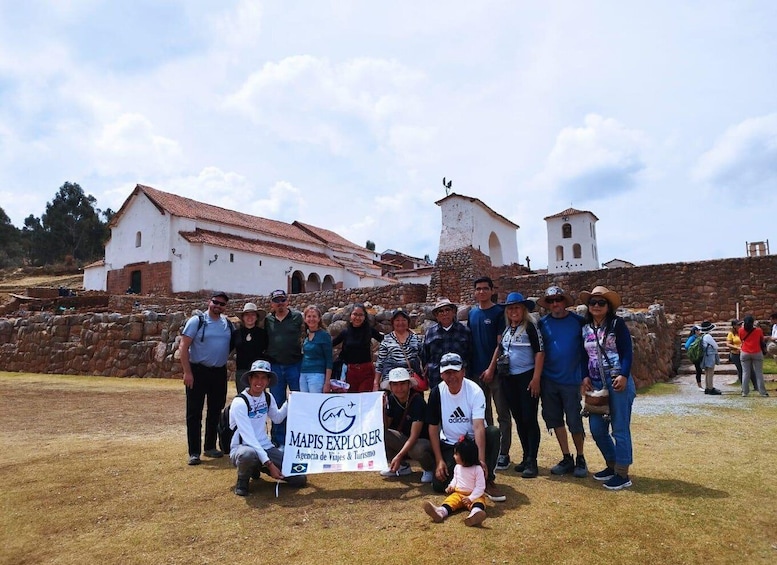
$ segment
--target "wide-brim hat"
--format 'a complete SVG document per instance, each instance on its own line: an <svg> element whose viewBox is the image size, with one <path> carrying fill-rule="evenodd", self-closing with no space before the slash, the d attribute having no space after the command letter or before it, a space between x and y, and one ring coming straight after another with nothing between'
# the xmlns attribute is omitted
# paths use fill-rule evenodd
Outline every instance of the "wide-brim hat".
<svg viewBox="0 0 777 565"><path fill-rule="evenodd" d="M439 298L435 304L432 310L432 314L436 315L438 311L444 308L451 308L455 311L458 311L458 306L454 303L453 303L447 298Z"/></svg>
<svg viewBox="0 0 777 565"><path fill-rule="evenodd" d="M408 369L404 367L395 367L388 372L388 379L384 382L386 383L385 388L389 389L391 383L409 382L411 388L417 387L418 383L417 379L413 377Z"/></svg>
<svg viewBox="0 0 777 565"><path fill-rule="evenodd" d="M548 298L555 298L559 297L563 298L565 303L565 308L573 305L574 301L571 296L567 294L559 287L554 285L549 287L545 292L545 295L538 300L537 303L544 308L550 309L550 304L545 300Z"/></svg>
<svg viewBox="0 0 777 565"><path fill-rule="evenodd" d="M700 331L705 332L709 332L715 329L716 325L709 321L704 321L700 326Z"/></svg>
<svg viewBox="0 0 777 565"><path fill-rule="evenodd" d="M588 300L593 296L601 296L607 300L612 308L614 310L621 306L622 302L620 296L614 291L612 291L603 286L595 286L592 291L581 291L579 295L582 303L587 304Z"/></svg>
<svg viewBox="0 0 777 565"><path fill-rule="evenodd" d="M277 382L277 375L272 370L270 362L265 360L257 360L252 363L250 370L244 375L247 382L254 373L264 373L269 375L269 386L274 386Z"/></svg>
<svg viewBox="0 0 777 565"><path fill-rule="evenodd" d="M521 304L525 306L529 312L533 312L536 306L536 301L529 299L525 299L521 292L510 292L507 296L505 302L501 305L506 308L508 306L516 304Z"/></svg>
<svg viewBox="0 0 777 565"><path fill-rule="evenodd" d="M256 304L250 302L245 304L241 312L240 311L237 315L242 321L244 314L254 312L257 316L257 321L263 320L266 316L266 311L262 309L257 308Z"/></svg>

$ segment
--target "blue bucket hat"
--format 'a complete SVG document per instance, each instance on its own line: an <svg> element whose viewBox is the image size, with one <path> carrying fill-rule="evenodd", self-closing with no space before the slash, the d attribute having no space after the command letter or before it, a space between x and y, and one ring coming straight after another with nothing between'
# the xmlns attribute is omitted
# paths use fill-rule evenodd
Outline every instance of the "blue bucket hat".
<svg viewBox="0 0 777 565"><path fill-rule="evenodd" d="M510 292L502 306L505 307L516 304L522 304L526 307L529 312L533 312L536 305L535 301L529 299L525 299L523 295L519 292Z"/></svg>

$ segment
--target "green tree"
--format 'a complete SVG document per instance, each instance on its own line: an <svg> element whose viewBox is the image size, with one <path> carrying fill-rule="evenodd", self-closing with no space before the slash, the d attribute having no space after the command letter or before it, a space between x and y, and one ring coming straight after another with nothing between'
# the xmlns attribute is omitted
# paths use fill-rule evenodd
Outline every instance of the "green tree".
<svg viewBox="0 0 777 565"><path fill-rule="evenodd" d="M89 261L102 256L104 249L103 245L107 235L107 225L100 218L101 211L95 208L96 199L90 195L86 195L78 183L66 182L59 190L52 201L47 203L46 210L40 220L31 215L25 220L25 233L31 260L36 264L43 264L59 262L69 255L79 262ZM112 216L113 212L109 209L103 214Z"/></svg>
<svg viewBox="0 0 777 565"><path fill-rule="evenodd" d="M23 261L24 251L22 237L22 232L12 224L10 219L0 206L0 242L3 242L0 246L0 267L8 267L21 265Z"/></svg>

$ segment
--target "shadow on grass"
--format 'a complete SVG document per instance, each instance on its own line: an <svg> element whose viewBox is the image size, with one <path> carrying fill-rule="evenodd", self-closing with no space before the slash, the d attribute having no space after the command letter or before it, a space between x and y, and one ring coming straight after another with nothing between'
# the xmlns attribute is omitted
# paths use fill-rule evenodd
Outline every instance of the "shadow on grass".
<svg viewBox="0 0 777 565"><path fill-rule="evenodd" d="M639 494L650 495L657 494L688 498L700 498L721 499L731 497L728 492L707 487L703 485L696 483L673 479L660 479L647 477L633 476L634 485L629 490Z"/></svg>
<svg viewBox="0 0 777 565"><path fill-rule="evenodd" d="M296 488L281 482L278 491L278 498L275 498L276 483L263 475L259 481L252 480L250 486L250 494L246 499L247 506L264 507L271 502L286 507L300 507L329 501L336 502L344 500L385 502L398 500L415 501L430 499L440 504L446 495L434 492L430 485L411 480L396 480L386 481L377 477L374 486L363 488L339 488L335 485L325 486L316 483L315 475L310 476L306 487ZM488 510L489 516L498 517L509 511L531 504L529 497L508 485L499 484L499 487L508 499L503 502L489 503ZM326 477L319 482L325 483Z"/></svg>

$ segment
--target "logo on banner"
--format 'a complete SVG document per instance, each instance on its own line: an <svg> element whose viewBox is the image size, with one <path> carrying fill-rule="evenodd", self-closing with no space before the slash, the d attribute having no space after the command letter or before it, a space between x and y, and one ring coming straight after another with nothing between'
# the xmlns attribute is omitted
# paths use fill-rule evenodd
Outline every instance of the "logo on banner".
<svg viewBox="0 0 777 565"><path fill-rule="evenodd" d="M330 397L321 404L318 415L320 424L323 429L332 434L341 434L349 430L353 425L356 420L356 404L345 395L335 395Z"/></svg>

